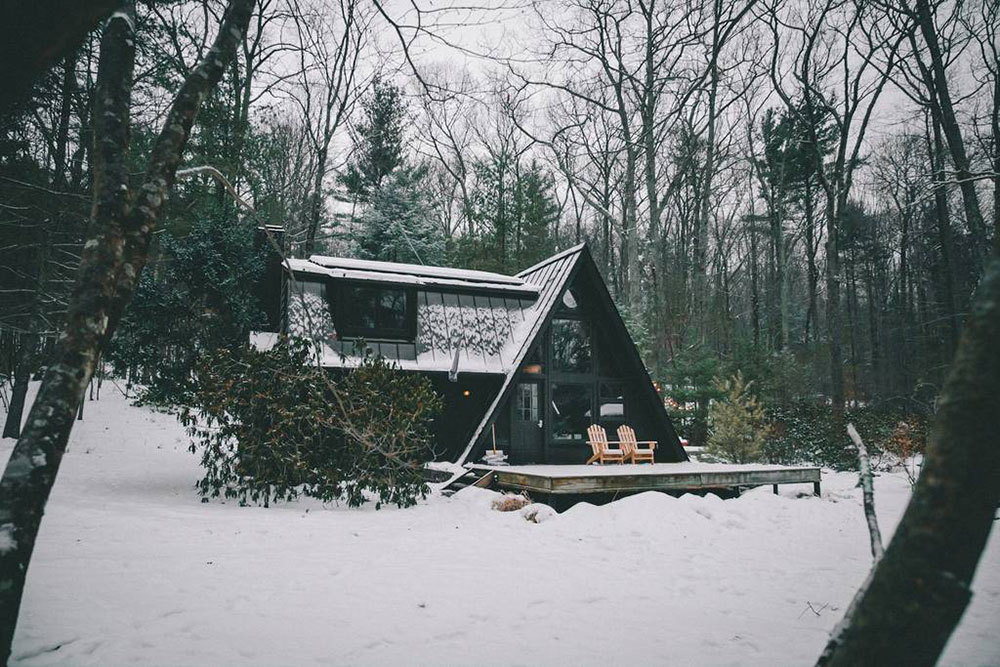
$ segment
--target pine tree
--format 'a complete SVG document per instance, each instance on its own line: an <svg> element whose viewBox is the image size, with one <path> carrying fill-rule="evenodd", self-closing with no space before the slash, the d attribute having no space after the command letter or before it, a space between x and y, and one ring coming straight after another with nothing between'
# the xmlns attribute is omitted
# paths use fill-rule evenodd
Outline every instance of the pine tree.
<svg viewBox="0 0 1000 667"><path fill-rule="evenodd" d="M760 459L763 446L770 433L770 429L765 420L764 410L750 390L753 383L746 381L739 370L730 380L718 380L714 383L717 390L723 394L722 398L712 402L709 408L709 433L707 445L707 452L735 463L746 463L755 461Z"/></svg>
<svg viewBox="0 0 1000 667"><path fill-rule="evenodd" d="M513 272L534 264L551 255L555 247L552 233L557 225L561 209L554 193L553 175L534 161L526 165L504 150L474 164L476 178L472 194L471 215L475 221L476 233L459 239L453 252L453 263L471 268L503 272Z"/></svg>
<svg viewBox="0 0 1000 667"><path fill-rule="evenodd" d="M360 258L387 261L439 265L445 262L445 239L436 219L432 200L425 183L425 169L417 167L397 169L386 177L379 188L373 192L370 203L360 217L360 226L355 235L355 251Z"/></svg>
<svg viewBox="0 0 1000 667"><path fill-rule="evenodd" d="M372 95L364 102L363 119L357 127L357 137L354 156L341 180L348 192L362 201L367 201L381 186L385 178L396 170L405 166L405 140L404 125L407 109L399 88L391 82L378 79L373 82Z"/></svg>

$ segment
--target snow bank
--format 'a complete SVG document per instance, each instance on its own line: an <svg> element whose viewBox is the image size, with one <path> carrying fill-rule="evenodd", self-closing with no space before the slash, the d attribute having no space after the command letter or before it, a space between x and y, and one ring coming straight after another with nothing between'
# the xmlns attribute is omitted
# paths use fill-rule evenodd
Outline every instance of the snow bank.
<svg viewBox="0 0 1000 667"><path fill-rule="evenodd" d="M491 664L812 664L870 566L868 542L855 475L825 473L822 499L759 488L737 499L643 493L600 507L582 503L559 515L536 503L514 513L491 510L495 492L469 487L449 499L436 494L412 509L354 509L307 500L264 509L219 502L201 503L192 486L200 471L181 428L171 416L127 405L109 383L100 402L87 402L84 421L77 424L47 511L31 567L14 648L14 665L224 664L465 664L484 661ZM1000 540L993 534L974 582L975 597L945 655L944 664L1000 664L995 632L1000 625ZM883 475L876 479L876 505L885 531L891 534L909 496L909 487L902 475ZM614 628L633 623L638 632L594 632L595 622ZM4 456L14 442L2 440Z"/></svg>

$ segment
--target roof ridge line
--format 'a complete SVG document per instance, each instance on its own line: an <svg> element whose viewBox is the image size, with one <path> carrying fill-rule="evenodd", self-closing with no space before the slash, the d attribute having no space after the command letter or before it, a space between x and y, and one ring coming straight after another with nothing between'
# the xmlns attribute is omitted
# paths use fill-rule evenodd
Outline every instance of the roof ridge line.
<svg viewBox="0 0 1000 667"><path fill-rule="evenodd" d="M526 274L537 271L551 263L573 254L580 252L587 246L586 241L559 252L515 274L515 277L522 277Z"/></svg>

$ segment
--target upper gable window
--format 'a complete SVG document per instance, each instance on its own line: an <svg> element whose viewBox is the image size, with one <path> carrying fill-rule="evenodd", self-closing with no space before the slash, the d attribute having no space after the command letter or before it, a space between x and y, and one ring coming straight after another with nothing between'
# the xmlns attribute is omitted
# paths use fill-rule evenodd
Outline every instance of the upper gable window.
<svg viewBox="0 0 1000 667"><path fill-rule="evenodd" d="M342 338L364 338L370 340L414 340L416 331L416 295L414 290L394 287L347 284L342 284L336 290L336 300L335 309L337 313L336 328Z"/></svg>
<svg viewBox="0 0 1000 667"><path fill-rule="evenodd" d="M562 308L567 311L572 312L578 311L579 307L579 300L578 293L573 288L569 288L563 293L562 300Z"/></svg>
<svg viewBox="0 0 1000 667"><path fill-rule="evenodd" d="M580 320L555 318L551 326L552 356L553 371L564 373L592 373L592 346L588 322Z"/></svg>

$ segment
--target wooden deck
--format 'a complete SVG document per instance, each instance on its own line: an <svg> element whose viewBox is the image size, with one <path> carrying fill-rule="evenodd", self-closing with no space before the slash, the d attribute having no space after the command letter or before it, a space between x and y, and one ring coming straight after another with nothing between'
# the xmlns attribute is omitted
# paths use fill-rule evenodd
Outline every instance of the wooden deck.
<svg viewBox="0 0 1000 667"><path fill-rule="evenodd" d="M543 465L501 466L471 465L470 469L481 472L492 472L496 485L505 490L525 491L547 495L558 495L604 493L634 493L653 490L662 491L685 491L715 489L739 489L772 484L775 494L781 484L812 484L814 495L820 495L821 473L818 467L763 465L735 465L686 462L678 463L606 465Z"/></svg>

